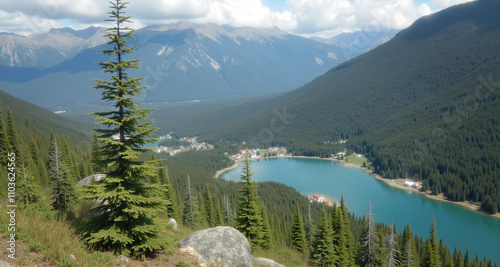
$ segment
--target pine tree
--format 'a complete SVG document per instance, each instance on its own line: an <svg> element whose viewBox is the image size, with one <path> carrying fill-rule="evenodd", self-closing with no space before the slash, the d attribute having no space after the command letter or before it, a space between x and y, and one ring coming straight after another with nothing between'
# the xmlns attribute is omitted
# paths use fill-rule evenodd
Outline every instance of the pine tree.
<svg viewBox="0 0 500 267"><path fill-rule="evenodd" d="M17 189L16 192L17 196L17 200L20 205L25 207L29 205L41 202L42 198L40 188L34 179L30 171L30 165L32 165L30 158L22 153L22 149L20 149L20 154L18 157L16 172L16 185Z"/></svg>
<svg viewBox="0 0 500 267"><path fill-rule="evenodd" d="M250 243L252 248L254 248L262 243L262 218L260 214L257 192L257 186L252 179L252 175L248 158L247 157L243 169L243 173L240 177L242 185L242 188L239 190L241 194L239 201L236 228L247 238Z"/></svg>
<svg viewBox="0 0 500 267"><path fill-rule="evenodd" d="M50 180L52 191L53 198L52 207L56 210L63 212L69 211L68 210L74 200L76 195L73 183L70 179L68 170L64 160L56 138L54 137L51 141L50 139L51 147L49 153L49 172Z"/></svg>
<svg viewBox="0 0 500 267"><path fill-rule="evenodd" d="M137 256L163 248L166 244L165 239L161 237L160 225L154 221L158 213L164 209L168 202L160 197L165 193L157 184L149 184L145 182L157 173L156 161L140 161L138 156L147 151L152 151L142 146L157 141L151 137L155 129L150 127L152 121L147 119L152 110L148 109L138 109L134 97L139 96L144 88L141 84L141 78L131 78L126 71L133 69L139 69L139 59L124 60L134 52L134 48L129 46L127 40L133 37L133 30L123 25L130 22L130 16L125 16L126 3L119 0L115 0L110 3L109 21L115 25L107 29L108 45L113 48L100 50L106 55L112 57L114 61L99 63L104 73L109 74L109 80L96 80L95 89L102 90L102 100L112 104L113 110L105 112L95 112L91 114L99 121L100 128L95 130L101 143L99 166L106 166L106 177L86 187L84 199L98 201L99 205L92 210L96 215L89 220L85 230L87 242L93 246L114 251L118 254Z"/></svg>
<svg viewBox="0 0 500 267"><path fill-rule="evenodd" d="M292 247L301 253L306 254L308 250L308 246L303 222L302 216L300 212L300 208L298 204L297 203L294 218L291 230L291 237Z"/></svg>
<svg viewBox="0 0 500 267"><path fill-rule="evenodd" d="M313 250L311 255L312 259L312 262L320 266L333 266L338 260L338 256L337 256L333 242L333 231L325 209L323 208L321 212L321 218L315 237L313 244Z"/></svg>
<svg viewBox="0 0 500 267"><path fill-rule="evenodd" d="M0 107L0 164L4 167L7 163L7 155L10 151L10 146L9 141L4 124L3 113L2 115L2 110Z"/></svg>
<svg viewBox="0 0 500 267"><path fill-rule="evenodd" d="M225 195L223 197L223 211L224 221L225 225L230 226L232 225L233 219L233 218L229 202L229 198Z"/></svg>
<svg viewBox="0 0 500 267"><path fill-rule="evenodd" d="M464 262L463 266L466 267L471 267L471 263L469 250L467 248L466 253L464 258Z"/></svg>
<svg viewBox="0 0 500 267"><path fill-rule="evenodd" d="M166 215L169 217L178 219L179 218L178 209L176 202L176 195L175 191L168 176L167 166L162 163L164 162L160 162L159 165L158 175L160 183L161 184L165 187L165 199L169 202L166 206Z"/></svg>
<svg viewBox="0 0 500 267"><path fill-rule="evenodd" d="M414 237L409 224L404 228L403 235L402 247L401 256L401 266L406 267L415 267L419 266L418 261L418 256L415 242Z"/></svg>
<svg viewBox="0 0 500 267"><path fill-rule="evenodd" d="M389 235L387 237L387 241L386 239L387 245L387 260L386 258L387 267L392 267L399 266L400 262L397 258L397 255L400 253L397 249L397 245L396 238L397 234L395 232L395 228L394 223L391 227Z"/></svg>
<svg viewBox="0 0 500 267"><path fill-rule="evenodd" d="M208 224L211 226L215 226L215 215L214 206L213 202L212 197L208 183L206 183L205 186L203 194L204 210L204 215L207 220Z"/></svg>
<svg viewBox="0 0 500 267"><path fill-rule="evenodd" d="M439 248L437 243L436 230L436 224L434 218L433 219L431 223L431 228L430 235L427 241L426 246L426 251L424 259L424 266L427 267L441 267L441 257L439 253Z"/></svg>
<svg viewBox="0 0 500 267"><path fill-rule="evenodd" d="M339 258L338 266L351 266L350 258L350 254L348 250L347 244L346 233L346 225L344 222L344 217L343 212L341 208L334 208L335 211L333 219L333 229L335 233L334 235L333 242L336 248L337 253Z"/></svg>
<svg viewBox="0 0 500 267"><path fill-rule="evenodd" d="M15 153L17 156L19 153L19 146L17 133L13 117L11 112L9 108L7 110L7 124L6 133L8 142L10 147L9 147L11 152Z"/></svg>
<svg viewBox="0 0 500 267"><path fill-rule="evenodd" d="M375 227L375 223L371 209L372 209L371 203L369 203L368 215L365 219L365 228L364 226L361 242L361 249L360 260L362 266L371 267L379 265L380 258L379 260L378 249L379 240L378 234Z"/></svg>
<svg viewBox="0 0 500 267"><path fill-rule="evenodd" d="M344 228L343 230L345 234L346 245L348 256L348 262L346 266L355 266L357 248L354 242L353 235L351 230L349 216L345 203L344 198L342 193L341 198L340 209L342 213L343 217L344 224Z"/></svg>
<svg viewBox="0 0 500 267"><path fill-rule="evenodd" d="M263 249L268 249L272 247L274 242L270 225L268 217L267 212L263 203L261 203L260 216L261 214L262 220L262 226L261 224L262 232L262 241L261 245Z"/></svg>
<svg viewBox="0 0 500 267"><path fill-rule="evenodd" d="M463 256L461 250L457 250L459 249L455 246L455 248L453 256L453 266L456 267L464 267L464 261Z"/></svg>
<svg viewBox="0 0 500 267"><path fill-rule="evenodd" d="M184 224L188 226L194 226L198 223L199 219L198 208L198 202L196 198L195 193L191 185L190 178L189 174L187 177L187 187L185 199L184 203L183 220Z"/></svg>
<svg viewBox="0 0 500 267"><path fill-rule="evenodd" d="M313 233L313 226L311 214L311 204L309 201L308 206L307 222L305 226L306 239L309 251L312 251Z"/></svg>
<svg viewBox="0 0 500 267"><path fill-rule="evenodd" d="M91 147L91 159L92 167L94 174L99 174L104 172L105 170L104 166L99 165L103 163L101 156L101 144L99 141L97 133L94 130Z"/></svg>

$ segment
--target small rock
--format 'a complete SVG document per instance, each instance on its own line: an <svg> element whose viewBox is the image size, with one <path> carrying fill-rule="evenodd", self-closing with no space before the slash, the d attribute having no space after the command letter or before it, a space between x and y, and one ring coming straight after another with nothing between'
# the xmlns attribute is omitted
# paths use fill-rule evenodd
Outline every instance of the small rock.
<svg viewBox="0 0 500 267"><path fill-rule="evenodd" d="M178 230L178 226L176 220L174 218L170 218L170 219L167 223L168 226L173 225L172 228L172 229L176 231Z"/></svg>
<svg viewBox="0 0 500 267"><path fill-rule="evenodd" d="M76 257L73 255L69 255L69 259L72 260L76 260Z"/></svg>
<svg viewBox="0 0 500 267"><path fill-rule="evenodd" d="M127 263L128 263L129 259L128 261L128 258L122 255L120 255L119 257L118 255L118 259L120 262Z"/></svg>
<svg viewBox="0 0 500 267"><path fill-rule="evenodd" d="M274 261L270 259L259 257L254 257L254 263L262 266L275 267L285 267L287 266L277 263Z"/></svg>

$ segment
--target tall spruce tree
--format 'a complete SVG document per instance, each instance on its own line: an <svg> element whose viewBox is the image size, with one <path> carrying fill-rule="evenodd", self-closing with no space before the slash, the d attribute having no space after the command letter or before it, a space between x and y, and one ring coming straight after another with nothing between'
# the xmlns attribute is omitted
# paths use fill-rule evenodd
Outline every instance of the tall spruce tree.
<svg viewBox="0 0 500 267"><path fill-rule="evenodd" d="M270 249L272 247L274 242L271 227L269 221L269 220L266 209L263 203L261 203L260 207L260 214L262 218L262 226L261 224L262 232L262 242L261 244L262 248L266 249Z"/></svg>
<svg viewBox="0 0 500 267"><path fill-rule="evenodd" d="M215 226L215 213L213 201L212 197L208 183L206 183L205 186L203 194L204 210L204 215L207 221L210 226Z"/></svg>
<svg viewBox="0 0 500 267"><path fill-rule="evenodd" d="M89 220L86 226L86 240L91 246L112 250L119 254L138 256L162 248L166 245L165 239L160 236L161 231L159 224L154 221L158 213L164 209L168 202L160 197L164 195L162 188L157 184L149 184L145 182L158 173L155 161L140 161L139 156L150 149L144 149L144 145L157 141L151 137L155 129L150 127L152 121L147 119L153 110L147 109L139 109L134 99L144 88L141 84L141 78L133 78L126 72L132 69L139 69L139 60L130 58L135 49L127 44L132 37L134 30L123 25L130 22L130 16L125 16L126 3L119 0L110 1L109 21L114 25L107 29L108 46L112 49L101 49L104 54L111 57L113 61L98 63L105 73L109 75L109 80L96 80L95 89L102 90L102 100L111 103L113 110L105 112L95 112L91 114L99 121L100 128L95 129L98 136L98 140L102 145L100 149L101 158L97 160L99 166L106 166L106 177L95 183L88 185L85 190L84 199L100 202L98 206L92 210L96 215Z"/></svg>
<svg viewBox="0 0 500 267"><path fill-rule="evenodd" d="M415 241L414 237L409 224L404 228L403 235L401 255L401 265L399 266L410 267L415 267L419 266L418 257Z"/></svg>
<svg viewBox="0 0 500 267"><path fill-rule="evenodd" d="M301 213L299 204L297 204L296 207L295 213L291 230L291 235L292 247L296 249L299 252L305 254L308 252L308 245L305 232L304 225Z"/></svg>
<svg viewBox="0 0 500 267"><path fill-rule="evenodd" d="M18 158L16 170L16 183L17 191L16 191L18 202L22 206L26 207L28 205L37 203L41 202L42 198L40 188L37 182L35 182L34 178L30 171L31 167L30 166L34 165L29 157L22 153L23 149L20 149L20 155L18 155Z"/></svg>
<svg viewBox="0 0 500 267"><path fill-rule="evenodd" d="M431 228L429 237L426 243L426 251L424 259L424 266L427 267L441 267L441 258L437 241L436 230L436 225L434 217L431 223Z"/></svg>
<svg viewBox="0 0 500 267"><path fill-rule="evenodd" d="M338 258L333 242L333 232L329 218L324 208L323 208L321 212L321 217L315 237L313 244L313 249L311 257L313 263L319 266L334 266L338 260Z"/></svg>
<svg viewBox="0 0 500 267"><path fill-rule="evenodd" d="M252 179L253 172L251 173L249 160L246 158L243 168L243 173L240 177L242 186L239 190L241 194L239 198L236 229L238 229L248 240L252 248L261 245L262 241L262 218L261 216L257 193L257 185Z"/></svg>
<svg viewBox="0 0 500 267"><path fill-rule="evenodd" d="M68 170L62 155L62 152L59 145L57 140L54 135L53 139L50 140L51 146L49 153L49 173L51 186L52 190L53 200L52 205L54 209L63 212L67 211L74 200L76 195L73 183L70 178Z"/></svg>

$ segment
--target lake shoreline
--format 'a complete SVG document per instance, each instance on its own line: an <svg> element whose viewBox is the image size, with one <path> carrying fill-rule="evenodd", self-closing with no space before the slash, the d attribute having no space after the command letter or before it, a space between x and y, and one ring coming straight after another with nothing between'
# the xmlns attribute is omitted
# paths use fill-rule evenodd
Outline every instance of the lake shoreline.
<svg viewBox="0 0 500 267"><path fill-rule="evenodd" d="M316 159L333 161L341 163L343 167L357 168L363 171L372 175L375 179L379 180L392 187L403 190L415 192L423 195L428 198L439 201L446 202L457 205L478 213L500 219L500 212L494 215L485 212L481 210L479 205L476 205L469 202L460 202L447 200L443 194L437 195L433 195L429 192L424 192L419 189L405 186L396 182L395 180L386 178L383 177L371 170L367 168L351 163L336 159L330 158L311 157L303 156L286 156L282 157L269 157L272 158L293 158ZM243 159L237 159L232 166L224 168L224 169L217 171L214 177L219 178L221 174L230 170L237 168L240 162L245 160ZM250 159L248 160L266 159L268 158L258 158L256 159Z"/></svg>

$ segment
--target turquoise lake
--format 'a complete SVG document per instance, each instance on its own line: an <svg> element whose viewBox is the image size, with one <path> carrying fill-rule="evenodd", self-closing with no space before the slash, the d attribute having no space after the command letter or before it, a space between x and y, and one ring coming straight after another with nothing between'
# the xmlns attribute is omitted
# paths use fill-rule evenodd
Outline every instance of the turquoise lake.
<svg viewBox="0 0 500 267"><path fill-rule="evenodd" d="M272 159L261 159L251 161L250 165L254 181L273 181L282 183L293 187L301 193L308 196L315 193L327 196L338 201L343 193L348 211L354 212L356 216L361 217L367 212L369 202L371 202L376 221L388 224L395 223L399 233L403 231L404 226L409 223L414 233L425 238L429 235L431 220L435 218L437 225L437 234L453 252L455 246L462 250L465 256L465 250L469 249L472 259L478 254L480 258L487 257L500 264L500 220L492 217L471 211L458 205L430 199L420 194L391 187L376 179L372 175L355 168L343 167L340 163L326 160L294 158L276 158ZM223 173L220 177L224 179L238 181L241 174L242 163L237 168Z"/></svg>

